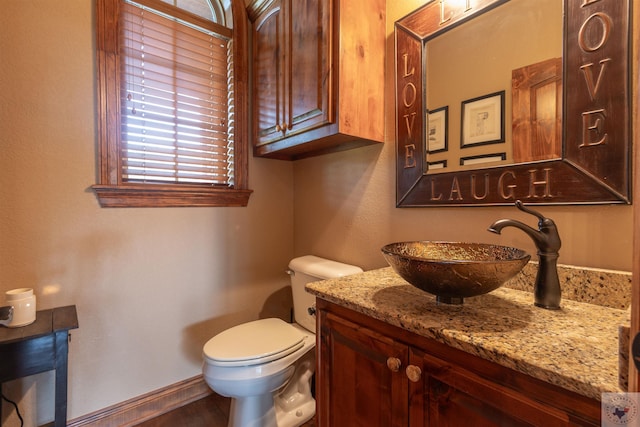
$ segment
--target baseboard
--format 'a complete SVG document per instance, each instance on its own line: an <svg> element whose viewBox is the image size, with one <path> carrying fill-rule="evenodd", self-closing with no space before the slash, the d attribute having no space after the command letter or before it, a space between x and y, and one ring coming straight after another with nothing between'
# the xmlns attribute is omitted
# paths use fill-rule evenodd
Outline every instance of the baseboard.
<svg viewBox="0 0 640 427"><path fill-rule="evenodd" d="M203 377L200 375L195 377L185 380L117 404L74 419L67 423L67 427L80 427L89 426L93 427L132 426L160 415L210 395L212 391L204 381Z"/></svg>

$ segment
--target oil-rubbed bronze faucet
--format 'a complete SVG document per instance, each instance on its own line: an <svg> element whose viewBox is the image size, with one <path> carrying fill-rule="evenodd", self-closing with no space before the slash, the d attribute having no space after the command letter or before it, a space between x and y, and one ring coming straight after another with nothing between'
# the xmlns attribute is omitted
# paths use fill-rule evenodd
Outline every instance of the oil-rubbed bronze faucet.
<svg viewBox="0 0 640 427"><path fill-rule="evenodd" d="M518 228L530 236L534 241L538 250L539 264L534 289L534 303L536 306L548 309L560 309L561 292L557 270L557 260L559 256L559 250L561 246L561 242L556 225L552 220L533 210L525 207L522 201L518 200L514 203L518 209L524 212L534 215L539 219L538 226L538 231L519 221L510 219L501 219L493 223L487 230L497 234L501 234L501 230L506 227L511 226Z"/></svg>

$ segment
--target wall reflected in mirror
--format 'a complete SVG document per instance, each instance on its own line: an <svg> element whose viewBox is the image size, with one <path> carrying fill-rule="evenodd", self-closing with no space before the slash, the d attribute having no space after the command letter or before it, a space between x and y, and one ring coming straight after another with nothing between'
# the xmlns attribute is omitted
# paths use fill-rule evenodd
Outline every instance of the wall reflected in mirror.
<svg viewBox="0 0 640 427"><path fill-rule="evenodd" d="M500 165L562 158L562 65L563 31L562 2L557 0L512 0L425 42L424 49L426 122L425 138L426 168L429 174L452 172Z"/></svg>

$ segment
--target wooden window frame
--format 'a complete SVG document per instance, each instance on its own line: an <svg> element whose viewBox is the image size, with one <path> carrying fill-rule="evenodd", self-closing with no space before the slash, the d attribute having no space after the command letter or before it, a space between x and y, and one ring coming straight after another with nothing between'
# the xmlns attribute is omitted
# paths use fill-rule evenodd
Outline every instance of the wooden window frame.
<svg viewBox="0 0 640 427"><path fill-rule="evenodd" d="M120 87L119 26L120 0L97 0L96 11L96 32L98 109L98 183L92 187L102 207L206 207L247 206L252 190L248 189L248 157L249 153L248 136L248 21L242 0L231 0L233 19L233 35L234 113L235 120L234 137L234 184L232 188L220 188L207 186L183 184L131 183L123 182L121 175Z"/></svg>

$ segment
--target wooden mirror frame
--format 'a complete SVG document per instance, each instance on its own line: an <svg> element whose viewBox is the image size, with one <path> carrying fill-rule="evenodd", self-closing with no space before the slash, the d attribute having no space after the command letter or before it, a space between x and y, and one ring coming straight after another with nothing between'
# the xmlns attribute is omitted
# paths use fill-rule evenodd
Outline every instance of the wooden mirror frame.
<svg viewBox="0 0 640 427"><path fill-rule="evenodd" d="M452 2L448 0L433 0L395 23L396 81L396 207L512 205L517 198L528 204L631 204L631 152L630 35L631 5L629 0L563 0L563 103L562 158L558 159L428 175L425 142L426 125L424 55L424 44L432 38L508 1L504 0L471 0Z"/></svg>

